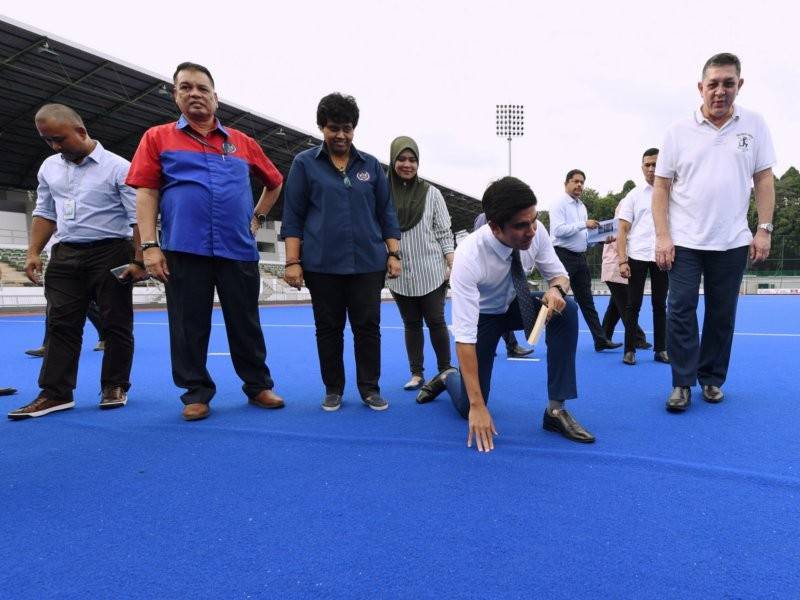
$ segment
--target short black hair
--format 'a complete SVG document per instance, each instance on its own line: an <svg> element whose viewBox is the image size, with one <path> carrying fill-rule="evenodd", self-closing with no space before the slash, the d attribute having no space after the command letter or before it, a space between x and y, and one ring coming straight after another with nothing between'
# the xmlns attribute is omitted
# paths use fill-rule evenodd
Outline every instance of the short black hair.
<svg viewBox="0 0 800 600"><path fill-rule="evenodd" d="M643 159L649 156L654 156L659 154L659 152L658 148L652 148L646 149L641 158Z"/></svg>
<svg viewBox="0 0 800 600"><path fill-rule="evenodd" d="M701 79L704 79L708 68L715 67L734 66L735 68L737 77L741 76L741 63L739 58L735 54L724 52L716 54L707 60L703 67Z"/></svg>
<svg viewBox="0 0 800 600"><path fill-rule="evenodd" d="M482 206L487 222L491 222L502 228L514 215L521 211L537 204L537 199L531 188L521 180L509 175L491 183L484 193L482 199Z"/></svg>
<svg viewBox="0 0 800 600"><path fill-rule="evenodd" d="M336 92L323 96L318 105L317 112L317 123L318 127L323 128L329 121L333 123L344 124L350 123L354 128L357 126L359 118L359 109L354 97Z"/></svg>
<svg viewBox="0 0 800 600"><path fill-rule="evenodd" d="M584 172L582 170L578 169L571 169L567 174L565 180L565 184L569 182L572 177L577 174L579 174L584 178L584 182L586 180L586 176Z"/></svg>
<svg viewBox="0 0 800 600"><path fill-rule="evenodd" d="M197 71L202 73L206 75L211 82L213 88L215 85L214 80L208 68L202 65L196 63L190 62L181 62L177 67L173 75L173 83L174 85L177 81L178 74L182 71Z"/></svg>

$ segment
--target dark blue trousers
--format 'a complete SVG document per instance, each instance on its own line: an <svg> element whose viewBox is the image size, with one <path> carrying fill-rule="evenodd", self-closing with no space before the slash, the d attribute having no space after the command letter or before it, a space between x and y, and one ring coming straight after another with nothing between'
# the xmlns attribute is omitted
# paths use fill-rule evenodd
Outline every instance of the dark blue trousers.
<svg viewBox="0 0 800 600"><path fill-rule="evenodd" d="M577 397L576 373L575 362L578 332L577 304L568 297L566 306L561 315L553 315L545 330L545 340L547 348L547 376L548 396L549 400L565 400ZM476 347L479 381L484 400L488 403L496 347L500 338L506 331L523 329L518 303L515 299L504 314L480 314L478 324ZM469 402L466 389L459 374L454 374L446 379L447 388L456 409L465 419L469 416ZM541 305L542 293L531 293L537 313Z"/></svg>
<svg viewBox="0 0 800 600"><path fill-rule="evenodd" d="M724 251L708 251L676 247L674 263L669 273L667 344L671 360L673 386L693 386L698 380L701 385L721 386L725 382L729 365L739 291L747 260L748 246ZM704 283L704 319L702 337L699 337L697 310L701 275Z"/></svg>

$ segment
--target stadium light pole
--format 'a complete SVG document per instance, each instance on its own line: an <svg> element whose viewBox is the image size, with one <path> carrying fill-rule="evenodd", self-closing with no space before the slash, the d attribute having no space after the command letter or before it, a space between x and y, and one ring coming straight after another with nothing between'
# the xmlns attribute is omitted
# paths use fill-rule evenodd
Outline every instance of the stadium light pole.
<svg viewBox="0 0 800 600"><path fill-rule="evenodd" d="M496 107L496 133L498 137L505 137L508 142L508 174L510 177L512 170L512 163L511 142L514 137L521 137L524 133L524 106L520 104L498 104Z"/></svg>

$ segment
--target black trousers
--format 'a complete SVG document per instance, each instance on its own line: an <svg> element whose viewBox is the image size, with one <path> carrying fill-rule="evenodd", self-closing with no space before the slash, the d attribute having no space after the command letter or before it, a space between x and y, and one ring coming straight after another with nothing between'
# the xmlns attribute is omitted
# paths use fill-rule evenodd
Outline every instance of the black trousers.
<svg viewBox="0 0 800 600"><path fill-rule="evenodd" d="M46 337L48 341L39 377L39 386L48 397L70 400L76 386L78 365L87 310L91 300L98 304L106 344L101 371L101 387L119 386L128 391L134 344L133 334L132 283L121 283L109 270L133 260L134 251L131 241L126 239L109 239L85 244L59 243L53 246L45 277L45 293L48 304Z"/></svg>
<svg viewBox="0 0 800 600"><path fill-rule="evenodd" d="M629 285L615 282L606 282L611 294L611 299L608 304L602 323L605 336L608 340L612 340L613 334L617 324L624 317L628 303ZM636 328L636 342L646 343L646 336L644 332L637 323Z"/></svg>
<svg viewBox="0 0 800 600"><path fill-rule="evenodd" d="M629 257L629 265L631 272L628 288L628 304L624 318L626 328L625 343L625 351L634 351L637 340L636 330L641 331L638 324L639 315L643 299L645 282L649 272L651 283L651 301L653 316L654 346L654 352L666 351L666 301L669 284L667 271L661 271L655 262L637 260Z"/></svg>
<svg viewBox="0 0 800 600"><path fill-rule="evenodd" d="M726 380L732 345L739 290L747 262L748 246L723 251L707 251L676 247L674 264L669 272L667 343L671 359L673 386L692 386L698 381L703 385L721 386ZM701 276L704 283L704 319L702 336L699 340L697 309Z"/></svg>
<svg viewBox="0 0 800 600"><path fill-rule="evenodd" d="M554 250L568 273L573 294L596 345L606 339L594 304L591 288L591 275L585 253L578 253L556 246Z"/></svg>
<svg viewBox="0 0 800 600"><path fill-rule="evenodd" d="M96 330L98 335L98 340L103 342L103 334L99 308L93 300L89 302L86 316ZM45 334L42 343L42 347L47 346L48 341L47 328L47 316L46 316L45 325ZM46 311L46 315L49 313L49 305Z"/></svg>
<svg viewBox="0 0 800 600"><path fill-rule="evenodd" d="M385 280L385 271L347 275L320 273L304 271L304 280L311 294L316 330L317 346L321 373L327 394L344 394L345 376L343 357L345 320L349 319L353 335L356 366L357 387L362 398L379 392L379 382L381 366L380 323L380 296Z"/></svg>
<svg viewBox="0 0 800 600"><path fill-rule="evenodd" d="M184 404L209 403L217 390L206 366L215 287L220 300L233 367L243 383L242 389L248 398L274 386L266 361L266 348L259 315L258 302L260 279L257 261L242 261L170 251L165 251L170 274L166 289L173 380L177 386L187 390L181 397Z"/></svg>
<svg viewBox="0 0 800 600"><path fill-rule="evenodd" d="M450 338L444 315L444 308L447 286L443 283L440 287L422 296L407 296L392 292L404 324L405 342L411 374L423 377L424 371L424 353L423 318L429 330L431 342L437 358L437 373L451 367L451 353Z"/></svg>

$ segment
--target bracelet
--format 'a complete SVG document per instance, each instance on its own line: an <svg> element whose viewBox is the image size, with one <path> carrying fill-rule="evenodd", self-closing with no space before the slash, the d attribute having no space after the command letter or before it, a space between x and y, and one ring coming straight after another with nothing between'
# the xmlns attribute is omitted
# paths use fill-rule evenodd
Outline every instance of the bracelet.
<svg viewBox="0 0 800 600"><path fill-rule="evenodd" d="M144 261L135 260L131 260L130 263L135 265L142 269L144 269L146 268L144 263L142 262Z"/></svg>
<svg viewBox="0 0 800 600"><path fill-rule="evenodd" d="M285 262L285 268L286 268L297 265L301 265L301 260L299 259L290 259Z"/></svg>

